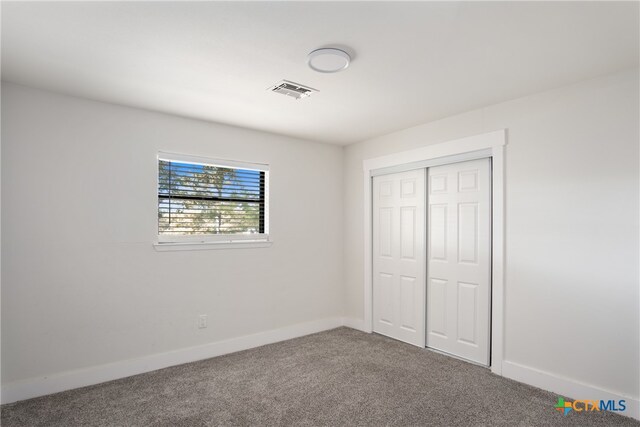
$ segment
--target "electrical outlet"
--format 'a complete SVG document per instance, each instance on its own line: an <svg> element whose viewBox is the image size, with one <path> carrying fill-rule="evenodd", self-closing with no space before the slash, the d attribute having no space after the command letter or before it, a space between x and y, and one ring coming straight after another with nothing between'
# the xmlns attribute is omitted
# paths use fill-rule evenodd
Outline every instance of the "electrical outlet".
<svg viewBox="0 0 640 427"><path fill-rule="evenodd" d="M198 328L203 329L203 328L207 328L207 315L200 315L198 319Z"/></svg>

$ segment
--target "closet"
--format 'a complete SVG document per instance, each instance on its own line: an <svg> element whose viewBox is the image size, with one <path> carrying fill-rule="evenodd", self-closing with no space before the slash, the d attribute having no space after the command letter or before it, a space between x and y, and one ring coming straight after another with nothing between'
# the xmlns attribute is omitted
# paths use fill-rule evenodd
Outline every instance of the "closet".
<svg viewBox="0 0 640 427"><path fill-rule="evenodd" d="M372 190L373 224L373 331L421 347L427 347L484 365L490 365L491 273L491 160L485 158L389 174L374 176Z"/></svg>

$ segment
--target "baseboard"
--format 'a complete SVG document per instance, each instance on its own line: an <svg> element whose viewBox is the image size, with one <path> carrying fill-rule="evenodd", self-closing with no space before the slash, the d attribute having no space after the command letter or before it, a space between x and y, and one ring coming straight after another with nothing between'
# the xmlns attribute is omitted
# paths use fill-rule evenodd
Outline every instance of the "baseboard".
<svg viewBox="0 0 640 427"><path fill-rule="evenodd" d="M58 374L3 384L1 391L1 399L3 404L87 386L144 373L168 367L205 359L307 335L343 326L344 320L338 317L318 320L294 325L208 344L111 363L78 370L63 372Z"/></svg>
<svg viewBox="0 0 640 427"><path fill-rule="evenodd" d="M327 318L208 344L118 362L31 379L2 384L1 397L3 404L96 384L173 366L218 356L307 335L343 326L358 330L364 331L364 320L349 318ZM502 361L502 375L508 378L559 394L566 397L576 399L626 400L627 410L620 414L640 420L640 400L623 395L508 361Z"/></svg>
<svg viewBox="0 0 640 427"><path fill-rule="evenodd" d="M600 388L529 367L508 361L503 361L502 366L502 376L546 390L550 391L571 399L610 400L626 400L627 410L617 413L622 415L640 420L640 401L636 398L605 390ZM553 408L550 402L550 410Z"/></svg>
<svg viewBox="0 0 640 427"><path fill-rule="evenodd" d="M358 319L345 317L344 319L343 317L343 326L351 328L357 330L361 331L366 332L364 326L364 322L362 319Z"/></svg>

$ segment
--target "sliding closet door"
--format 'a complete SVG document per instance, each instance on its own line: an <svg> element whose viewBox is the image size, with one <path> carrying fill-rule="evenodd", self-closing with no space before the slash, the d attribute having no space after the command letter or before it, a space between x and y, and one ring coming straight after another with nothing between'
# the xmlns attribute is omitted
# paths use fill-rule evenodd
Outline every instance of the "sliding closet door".
<svg viewBox="0 0 640 427"><path fill-rule="evenodd" d="M491 271L491 243L490 239L491 209L491 190L490 159L477 160L428 168L427 287L427 346L485 365L489 365Z"/></svg>
<svg viewBox="0 0 640 427"><path fill-rule="evenodd" d="M425 169L373 177L373 330L384 335L422 347L425 346L425 217Z"/></svg>

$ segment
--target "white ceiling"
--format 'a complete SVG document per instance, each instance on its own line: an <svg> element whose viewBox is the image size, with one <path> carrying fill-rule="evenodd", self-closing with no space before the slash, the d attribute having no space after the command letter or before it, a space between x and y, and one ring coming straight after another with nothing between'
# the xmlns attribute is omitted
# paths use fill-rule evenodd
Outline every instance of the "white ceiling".
<svg viewBox="0 0 640 427"><path fill-rule="evenodd" d="M4 80L100 100L338 144L347 144L465 111L638 65L639 35L638 3L582 2L144 2L2 2L2 76ZM306 67L306 55L317 47L342 46L351 47L354 58L349 69L337 74L319 74ZM283 78L321 90L312 97L298 101L265 90Z"/></svg>

